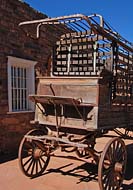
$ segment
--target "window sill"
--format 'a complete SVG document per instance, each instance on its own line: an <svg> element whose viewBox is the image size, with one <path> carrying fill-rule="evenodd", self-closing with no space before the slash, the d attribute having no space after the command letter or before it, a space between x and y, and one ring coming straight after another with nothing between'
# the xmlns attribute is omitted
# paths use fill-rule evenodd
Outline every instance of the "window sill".
<svg viewBox="0 0 133 190"><path fill-rule="evenodd" d="M7 114L21 114L26 113L24 114L29 113L34 113L35 111L30 110L28 111L16 111L12 112L14 111L10 112L7 112Z"/></svg>

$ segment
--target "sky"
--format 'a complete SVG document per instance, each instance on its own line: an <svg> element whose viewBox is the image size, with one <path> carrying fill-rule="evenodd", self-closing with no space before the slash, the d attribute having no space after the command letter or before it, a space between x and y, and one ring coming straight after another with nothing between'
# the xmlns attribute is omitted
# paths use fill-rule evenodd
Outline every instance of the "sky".
<svg viewBox="0 0 133 190"><path fill-rule="evenodd" d="M95 13L102 15L104 18L118 33L129 41L133 43L133 0L25 0L23 1L29 4L29 5L40 12L44 13L45 14L50 17L54 17L61 16L76 14L81 13L81 14L90 15L90 14Z"/></svg>

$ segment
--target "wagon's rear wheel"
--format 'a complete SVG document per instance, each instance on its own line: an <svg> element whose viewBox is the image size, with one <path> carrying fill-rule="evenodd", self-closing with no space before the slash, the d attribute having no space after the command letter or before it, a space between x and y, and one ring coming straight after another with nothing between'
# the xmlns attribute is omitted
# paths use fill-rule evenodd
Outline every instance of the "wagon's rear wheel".
<svg viewBox="0 0 133 190"><path fill-rule="evenodd" d="M21 142L20 144L19 151L19 156L18 154L19 160L19 164L22 171L26 176L31 177L36 177L43 173L47 166L49 162L50 158L50 156L45 153L45 152L33 141L26 140L28 139L24 137ZM45 135L45 132L41 130L35 129L30 131L29 131L26 135L38 136Z"/></svg>
<svg viewBox="0 0 133 190"><path fill-rule="evenodd" d="M130 138L128 139L133 139L133 129L130 128L128 129L129 128L125 129L125 137Z"/></svg>
<svg viewBox="0 0 133 190"><path fill-rule="evenodd" d="M101 155L98 168L98 178L100 189L101 190L119 190L121 185L122 185L123 180L126 167L127 156L125 144L124 143L120 138L117 137L110 140L105 147Z"/></svg>
<svg viewBox="0 0 133 190"><path fill-rule="evenodd" d="M86 149L82 149L78 148L76 151L76 155L77 153L78 157L82 158L80 157L87 157L85 156L90 157L89 151ZM94 144L90 144L87 146L91 149L94 149Z"/></svg>

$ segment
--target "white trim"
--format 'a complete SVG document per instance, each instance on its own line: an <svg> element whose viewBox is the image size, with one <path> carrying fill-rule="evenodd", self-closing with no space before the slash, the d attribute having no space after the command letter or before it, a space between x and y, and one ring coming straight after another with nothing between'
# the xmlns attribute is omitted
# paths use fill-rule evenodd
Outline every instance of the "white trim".
<svg viewBox="0 0 133 190"><path fill-rule="evenodd" d="M11 86L11 80L10 81L9 79L11 79L11 68L8 64L8 98L9 111L11 112L12 108L12 99Z"/></svg>
<svg viewBox="0 0 133 190"><path fill-rule="evenodd" d="M20 66L20 65L24 67L24 68L27 67L25 68L29 67L32 67L36 65L38 63L35 61L29 60L16 57L10 56L8 56L8 63L12 65L13 66Z"/></svg>
<svg viewBox="0 0 133 190"><path fill-rule="evenodd" d="M33 113L35 113L35 111L30 110L28 111L19 111L17 112L13 111L15 112L10 111L12 112L7 112L7 114L15 114L26 113L30 113L28 114Z"/></svg>
<svg viewBox="0 0 133 190"><path fill-rule="evenodd" d="M34 94L35 92L35 83L34 66L35 66L37 62L35 61L19 58L11 56L8 56L8 98L9 112L19 112L19 111L14 111L12 109L13 105L12 104L12 92L11 75L11 67L15 67L26 68L26 69L28 73L28 75L30 78L29 77L27 82L28 86L28 94ZM20 111L21 112L30 111L34 111L34 104L32 102L28 102L28 109L30 110L20 110Z"/></svg>

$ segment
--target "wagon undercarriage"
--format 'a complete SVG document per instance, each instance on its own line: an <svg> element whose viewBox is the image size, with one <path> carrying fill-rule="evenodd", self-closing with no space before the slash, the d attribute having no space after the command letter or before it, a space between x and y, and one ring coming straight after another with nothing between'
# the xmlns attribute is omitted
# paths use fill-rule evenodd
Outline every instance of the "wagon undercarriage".
<svg viewBox="0 0 133 190"><path fill-rule="evenodd" d="M59 124L58 118L59 116L57 110L57 105L61 104L68 104L72 101L74 107L80 104L80 102L74 99L66 98L67 101L64 101L64 97L61 98L53 96L43 96L43 103L52 104L54 105L56 122L55 131L51 131L50 127L45 125L45 130L40 129L36 129L29 132L24 137L21 143L19 150L19 156L20 166L25 175L32 178L37 176L41 174L46 168L50 160L50 156L56 156L56 152L59 148L61 152L66 152L68 153L75 152L77 156L83 161L89 162L89 158L93 159L93 163L98 164L98 178L99 184L101 189L113 188L116 189L120 187L122 183L124 175L125 167L127 158L125 145L123 141L117 137L110 140L106 146L105 146L104 150L99 152L95 150L96 138L101 137L106 132L95 130L86 130L86 135L76 134L70 134L67 128L63 128L66 130L60 130L61 126ZM37 100L36 96L30 96L31 99ZM113 180L113 184L110 180L110 175ZM78 113L78 106L76 110Z"/></svg>
<svg viewBox="0 0 133 190"><path fill-rule="evenodd" d="M95 140L91 141L91 135L94 139L94 134L89 135L86 137L80 139L68 137L57 137L48 135L44 135L45 133L43 130L36 129L29 132L23 139L20 146L19 152L19 156L20 166L25 175L32 178L41 175L46 168L50 160L50 156L56 156L57 149L60 149L61 152L68 152L66 153L76 152L77 155L82 161L89 162L89 158L93 158L93 163L98 164L98 178L99 184L101 189L113 188L116 189L120 187L122 183L124 175L126 164L127 155L126 154L126 149L123 141L119 138L114 138L109 141L102 152L97 152L94 147L95 145ZM112 182L113 179L113 184Z"/></svg>

